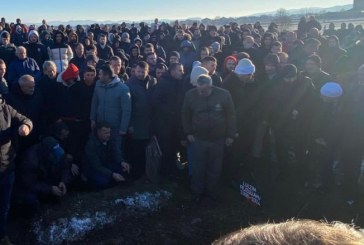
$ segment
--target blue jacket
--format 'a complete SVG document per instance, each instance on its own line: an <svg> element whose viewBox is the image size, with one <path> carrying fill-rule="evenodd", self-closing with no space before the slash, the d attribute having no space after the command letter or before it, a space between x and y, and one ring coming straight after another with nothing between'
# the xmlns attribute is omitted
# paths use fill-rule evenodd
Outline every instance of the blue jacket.
<svg viewBox="0 0 364 245"><path fill-rule="evenodd" d="M32 58L27 57L26 59L22 60L18 59L12 62L11 62L10 66L8 70L8 76L9 88L12 89L13 85L17 83L19 78L24 75L30 75L34 77L36 82L40 82L39 81L41 77L41 72L38 65L36 61Z"/></svg>
<svg viewBox="0 0 364 245"><path fill-rule="evenodd" d="M117 130L127 132L131 115L131 99L129 89L124 83L122 83L118 77L115 77L110 83L104 84L99 81L96 82L95 88L92 100L90 119L96 122L107 122L111 124L113 130Z"/></svg>

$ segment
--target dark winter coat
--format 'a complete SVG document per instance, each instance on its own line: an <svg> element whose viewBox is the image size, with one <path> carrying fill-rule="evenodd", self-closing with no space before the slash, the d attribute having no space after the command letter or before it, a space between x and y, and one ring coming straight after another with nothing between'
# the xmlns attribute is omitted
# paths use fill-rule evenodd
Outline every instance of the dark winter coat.
<svg viewBox="0 0 364 245"><path fill-rule="evenodd" d="M199 95L197 88L193 89L186 93L182 110L182 122L185 135L192 135L201 140L210 140L223 139L229 137L234 139L236 132L236 122L234 106L231 96L226 90L213 86L211 94L209 96L203 97Z"/></svg>
<svg viewBox="0 0 364 245"><path fill-rule="evenodd" d="M3 172L14 167L13 162L14 157L15 159L15 151L12 145L12 137L18 133L18 127L22 124L27 124L32 131L33 125L30 119L20 114L14 109L8 105L2 100L0 106L0 172Z"/></svg>
<svg viewBox="0 0 364 245"><path fill-rule="evenodd" d="M24 159L20 165L19 171L20 173L20 181L21 185L29 191L38 194L52 194L52 186L56 185L57 187L60 182L66 183L66 185L70 183L71 177L70 165L66 163L63 158L57 163L48 161L46 158L47 153L45 153L41 143L33 146L27 150L25 154Z"/></svg>
<svg viewBox="0 0 364 245"><path fill-rule="evenodd" d="M127 83L131 94L132 108L130 124L130 127L133 127L134 131L131 137L134 139L149 139L151 132L152 114L152 110L151 97L153 89L156 83L155 79L148 76L144 81L139 80L134 75Z"/></svg>

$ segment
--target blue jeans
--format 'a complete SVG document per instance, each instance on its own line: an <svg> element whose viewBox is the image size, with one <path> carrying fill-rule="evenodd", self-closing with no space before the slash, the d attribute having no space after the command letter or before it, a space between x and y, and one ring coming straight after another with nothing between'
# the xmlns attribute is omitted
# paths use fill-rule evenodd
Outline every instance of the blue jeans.
<svg viewBox="0 0 364 245"><path fill-rule="evenodd" d="M189 158L192 162L191 169L191 189L194 194L201 194L205 192L214 192L218 183L221 174L222 168L223 159L224 151L224 139L210 140L203 140L195 139L195 141L190 145Z"/></svg>
<svg viewBox="0 0 364 245"><path fill-rule="evenodd" d="M11 195L15 179L15 175L13 170L7 170L4 172L0 172L0 239L4 237L6 234L6 225L8 213L10 207Z"/></svg>

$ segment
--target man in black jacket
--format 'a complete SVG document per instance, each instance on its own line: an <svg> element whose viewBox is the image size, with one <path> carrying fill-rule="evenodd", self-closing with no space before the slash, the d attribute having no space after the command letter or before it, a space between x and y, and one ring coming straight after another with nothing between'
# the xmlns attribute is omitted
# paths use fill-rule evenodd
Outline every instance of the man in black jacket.
<svg viewBox="0 0 364 245"><path fill-rule="evenodd" d="M50 197L54 196L60 198L66 195L67 191L67 186L70 182L71 178L71 172L70 164L64 156L64 151L55 138L51 137L45 137L42 142L31 147L25 153L24 159L20 165L19 171L20 175L20 188L19 193L24 204L38 206L41 200L51 200Z"/></svg>
<svg viewBox="0 0 364 245"><path fill-rule="evenodd" d="M177 151L179 143L178 134L178 126L180 122L180 111L181 91L183 80L184 68L182 64L178 63L175 63L170 66L169 72L156 86L152 95L152 100L154 112L154 129L163 154L161 161L162 168L161 170L163 175L176 175L178 172L176 167Z"/></svg>
<svg viewBox="0 0 364 245"><path fill-rule="evenodd" d="M182 110L182 120L184 131L191 146L192 173L191 186L192 191L195 195L196 201L199 201L200 195L206 192L211 198L216 198L215 189L221 173L224 151L224 145L230 146L233 142L236 132L235 112L233 102L230 94L225 90L212 86L212 79L207 75L201 75L197 80L197 88L193 89L186 93Z"/></svg>
<svg viewBox="0 0 364 245"><path fill-rule="evenodd" d="M4 102L1 98L0 111L0 154L1 158L0 163L0 243L10 244L10 242L6 235L6 226L7 216L9 208L12 190L13 185L15 176L14 171L14 165L15 151L12 146L12 138L17 130L18 134L21 136L28 136L33 126L32 121L20 114L10 106L4 103Z"/></svg>
<svg viewBox="0 0 364 245"><path fill-rule="evenodd" d="M38 32L34 30L33 30L29 32L28 37L28 43L27 41L24 45L27 51L28 57L33 58L37 63L39 67L42 67L44 62L49 59L49 55L46 46L40 42Z"/></svg>
<svg viewBox="0 0 364 245"><path fill-rule="evenodd" d="M7 103L23 115L27 117L32 121L34 126L32 131L29 136L19 141L19 145L17 149L18 153L21 153L31 146L39 142L39 137L41 134L41 132L44 128L42 117L42 96L38 87L35 86L35 82L34 78L30 75L24 75L20 77L17 85L17 89L12 93L7 96Z"/></svg>
<svg viewBox="0 0 364 245"><path fill-rule="evenodd" d="M102 34L101 34L99 38L99 41L97 45L97 53L99 58L105 60L109 60L114 54L112 49L107 43L107 39L106 35Z"/></svg>
<svg viewBox="0 0 364 245"><path fill-rule="evenodd" d="M132 105L132 109L129 129L129 133L131 140L129 146L130 159L132 166L132 176L139 179L145 172L145 150L151 135L152 118L151 97L152 90L157 80L148 75L148 65L145 61L138 62L135 72L135 76L128 80L127 85L130 89Z"/></svg>
<svg viewBox="0 0 364 245"><path fill-rule="evenodd" d="M129 173L130 167L128 163L124 162L121 150L119 144L111 138L111 125L105 122L101 122L97 124L95 129L86 145L85 151L86 157L83 171L85 176L93 189L103 189L111 186L116 183L125 182L126 175L123 172Z"/></svg>

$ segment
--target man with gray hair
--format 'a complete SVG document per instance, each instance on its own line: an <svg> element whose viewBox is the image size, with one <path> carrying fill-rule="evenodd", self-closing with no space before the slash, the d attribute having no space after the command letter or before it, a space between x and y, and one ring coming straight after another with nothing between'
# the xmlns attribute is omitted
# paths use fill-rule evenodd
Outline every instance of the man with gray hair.
<svg viewBox="0 0 364 245"><path fill-rule="evenodd" d="M55 115L55 111L53 110L55 102L56 95L57 76L58 76L56 63L53 61L45 61L42 68L43 68L43 75L39 83L39 87L43 98L43 106L46 126L48 126L53 122Z"/></svg>
<svg viewBox="0 0 364 245"><path fill-rule="evenodd" d="M35 86L35 79L30 75L23 75L18 79L17 88L13 92L8 94L7 99L7 103L12 106L15 110L28 118L33 122L33 129L29 136L29 137L19 139L19 144L17 149L17 153L20 154L24 151L29 147L37 143L43 127L41 124L42 120L42 97L39 88Z"/></svg>
<svg viewBox="0 0 364 245"><path fill-rule="evenodd" d="M216 187L221 173L224 150L224 145L229 146L232 144L236 133L235 111L231 96L229 92L223 89L213 86L211 77L207 75L201 75L197 80L197 87L187 92L185 96L182 111L182 121L184 132L186 135L192 151L191 158L192 165L191 168L192 172L191 187L196 203L200 200L201 194L205 193L213 199L216 199Z"/></svg>
<svg viewBox="0 0 364 245"><path fill-rule="evenodd" d="M26 47L20 46L16 49L16 53L17 59L10 64L8 72L8 83L10 91L12 91L14 86L13 85L17 84L18 81L20 77L27 74L32 76L34 77L36 82L40 82L39 81L41 77L41 72L38 65L36 61L32 58L27 57L27 52L25 48Z"/></svg>

